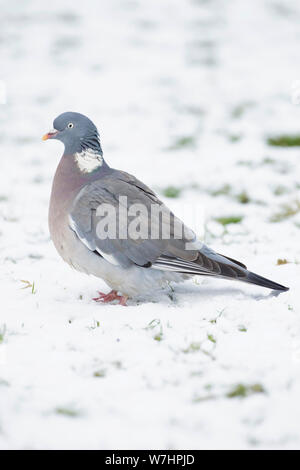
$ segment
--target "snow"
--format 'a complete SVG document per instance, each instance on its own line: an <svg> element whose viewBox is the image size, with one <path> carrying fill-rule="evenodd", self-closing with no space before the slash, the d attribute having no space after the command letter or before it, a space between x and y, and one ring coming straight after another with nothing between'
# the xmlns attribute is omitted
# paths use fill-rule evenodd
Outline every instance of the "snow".
<svg viewBox="0 0 300 470"><path fill-rule="evenodd" d="M0 202L1 232L0 397L0 449L122 449L149 448L300 449L300 407L299 235L300 213L272 223L271 218L282 210L282 206L299 200L299 148L271 147L266 140L268 136L300 133L300 110L295 104L299 76L300 4L295 0L208 1L176 0L112 0L73 2L66 0L12 2L1 2L1 95L6 89L7 101L0 106L1 181ZM290 291L277 296L262 288L212 279L190 281L147 301L130 301L128 308L93 303L97 290L107 290L103 281L72 271L58 256L48 236L47 213L52 178L62 151L61 143L40 141L58 114L70 110L85 113L99 126L104 155L110 165L131 172L159 192L168 205L192 225L197 214L206 215L206 240L215 250L245 262L253 271L290 287ZM214 220L222 216L243 216L241 222L224 227ZM170 185L182 189L178 199L164 198L164 189ZM250 199L248 203L240 203L242 192ZM288 264L277 265L277 259L286 259Z"/></svg>

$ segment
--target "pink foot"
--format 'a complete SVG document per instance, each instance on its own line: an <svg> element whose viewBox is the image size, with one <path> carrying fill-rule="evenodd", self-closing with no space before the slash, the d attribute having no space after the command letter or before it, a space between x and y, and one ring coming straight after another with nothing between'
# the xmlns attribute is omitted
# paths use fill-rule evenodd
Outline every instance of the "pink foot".
<svg viewBox="0 0 300 470"><path fill-rule="evenodd" d="M113 290L107 294L100 292L98 292L99 296L100 297L93 298L94 301L99 302L106 303L110 302L114 300L119 300L119 304L125 306L128 298L128 296L119 296L116 290Z"/></svg>
<svg viewBox="0 0 300 470"><path fill-rule="evenodd" d="M99 297L93 298L94 301L99 302L104 302L102 303L110 302L117 299L120 299L120 295L119 297L116 290L113 290L107 294L101 292L97 292L99 293Z"/></svg>
<svg viewBox="0 0 300 470"><path fill-rule="evenodd" d="M122 296L120 296L119 299L120 299L119 301L119 305L126 306L127 306L127 304L128 296L124 295Z"/></svg>

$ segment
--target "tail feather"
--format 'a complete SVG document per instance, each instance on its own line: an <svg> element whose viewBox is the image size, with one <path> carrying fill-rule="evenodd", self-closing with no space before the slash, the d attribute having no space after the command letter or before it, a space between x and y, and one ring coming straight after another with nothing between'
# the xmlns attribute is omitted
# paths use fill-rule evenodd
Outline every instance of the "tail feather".
<svg viewBox="0 0 300 470"><path fill-rule="evenodd" d="M219 254L221 256L224 258L225 258L230 261L240 266L245 269L247 269L246 265L241 262L227 256Z"/></svg>
<svg viewBox="0 0 300 470"><path fill-rule="evenodd" d="M211 251L209 254L210 256L205 255L203 252L199 252L198 257L196 261L199 265L203 267L207 267L207 261L213 262L214 265L212 270L216 277L220 277L230 279L235 279L240 281L245 282L280 291L285 291L289 290L289 288L256 274L248 270L246 266L242 263L238 261L223 255L217 254L217 258L211 255Z"/></svg>
<svg viewBox="0 0 300 470"><path fill-rule="evenodd" d="M196 275L204 275L227 279L236 280L268 288L273 290L284 291L290 290L289 288L265 278L247 270L246 266L242 263L226 256L218 254L204 246L203 250L198 252L197 258L193 261L186 260L163 255L152 265L153 268L163 270L178 272L183 274Z"/></svg>
<svg viewBox="0 0 300 470"><path fill-rule="evenodd" d="M289 288L258 275L249 271L248 272L246 282L269 288L274 290L283 291L287 291L290 289Z"/></svg>

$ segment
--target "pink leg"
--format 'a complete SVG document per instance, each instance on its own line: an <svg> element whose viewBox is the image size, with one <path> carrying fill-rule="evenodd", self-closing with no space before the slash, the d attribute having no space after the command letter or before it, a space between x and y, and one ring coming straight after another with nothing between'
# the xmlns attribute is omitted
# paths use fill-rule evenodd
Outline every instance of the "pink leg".
<svg viewBox="0 0 300 470"><path fill-rule="evenodd" d="M124 296L120 296L119 299L120 299L119 301L119 305L126 306L127 306L127 304L128 296L126 295L122 295Z"/></svg>
<svg viewBox="0 0 300 470"><path fill-rule="evenodd" d="M128 296L119 296L116 290L113 290L107 294L101 292L97 292L99 293L99 297L93 298L94 301L99 302L106 303L110 302L114 300L119 300L119 304L125 306L128 298Z"/></svg>

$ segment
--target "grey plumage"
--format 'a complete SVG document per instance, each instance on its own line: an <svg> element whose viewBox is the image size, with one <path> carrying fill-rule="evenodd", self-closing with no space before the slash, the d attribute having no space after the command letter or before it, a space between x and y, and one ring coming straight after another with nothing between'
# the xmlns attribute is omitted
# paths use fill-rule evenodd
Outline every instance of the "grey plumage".
<svg viewBox="0 0 300 470"><path fill-rule="evenodd" d="M78 113L64 113L54 120L54 132L47 134L45 138L57 138L65 144L65 150L54 179L49 210L49 224L51 236L58 251L65 261L77 269L102 278L114 289L131 296L162 286L169 281L180 281L194 275L205 275L241 281L283 291L287 288L248 271L245 265L228 257L218 254L200 242L195 234L181 223L157 197L153 191L134 177L124 172L110 168L104 160L98 132L92 121ZM125 197L129 208L133 204L142 204L147 210L147 215L140 213L140 220L147 228L147 235L136 239L128 233L128 227L120 226L126 236L119 234L114 238L99 239L97 229L100 218L96 210L107 203L115 209L117 228L121 219L122 205L119 196ZM149 217L153 205L162 214L161 218ZM175 226L183 226L183 236L179 240L175 235ZM165 228L170 229L170 238L164 238L161 232L164 224L169 224ZM150 227L159 230L158 239L151 238ZM169 215L171 223L164 219L164 215Z"/></svg>
<svg viewBox="0 0 300 470"><path fill-rule="evenodd" d="M197 251L189 252L185 250L185 244L189 241L185 238L178 240L171 238L170 240L161 238L155 239L150 238L150 230L151 224L149 218L146 222L148 229L146 238L134 239L127 232L127 236L124 240L119 238L102 240L97 237L96 228L99 218L96 214L97 207L102 204L109 204L116 208L117 222L119 221L119 196L126 196L129 206L138 202L148 209L147 214L150 218L151 212L151 205L155 204L160 206L160 210L168 214L169 212L167 208L148 187L127 173L114 170L112 170L100 179L84 187L78 194L72 206L70 213L71 225L75 230L80 239L91 249L114 256L119 264L124 267L128 265L128 261L137 265L142 266L155 262L161 254L167 254L176 256L176 254L184 256L187 259L194 259L197 255ZM157 218L157 226L159 221Z"/></svg>

